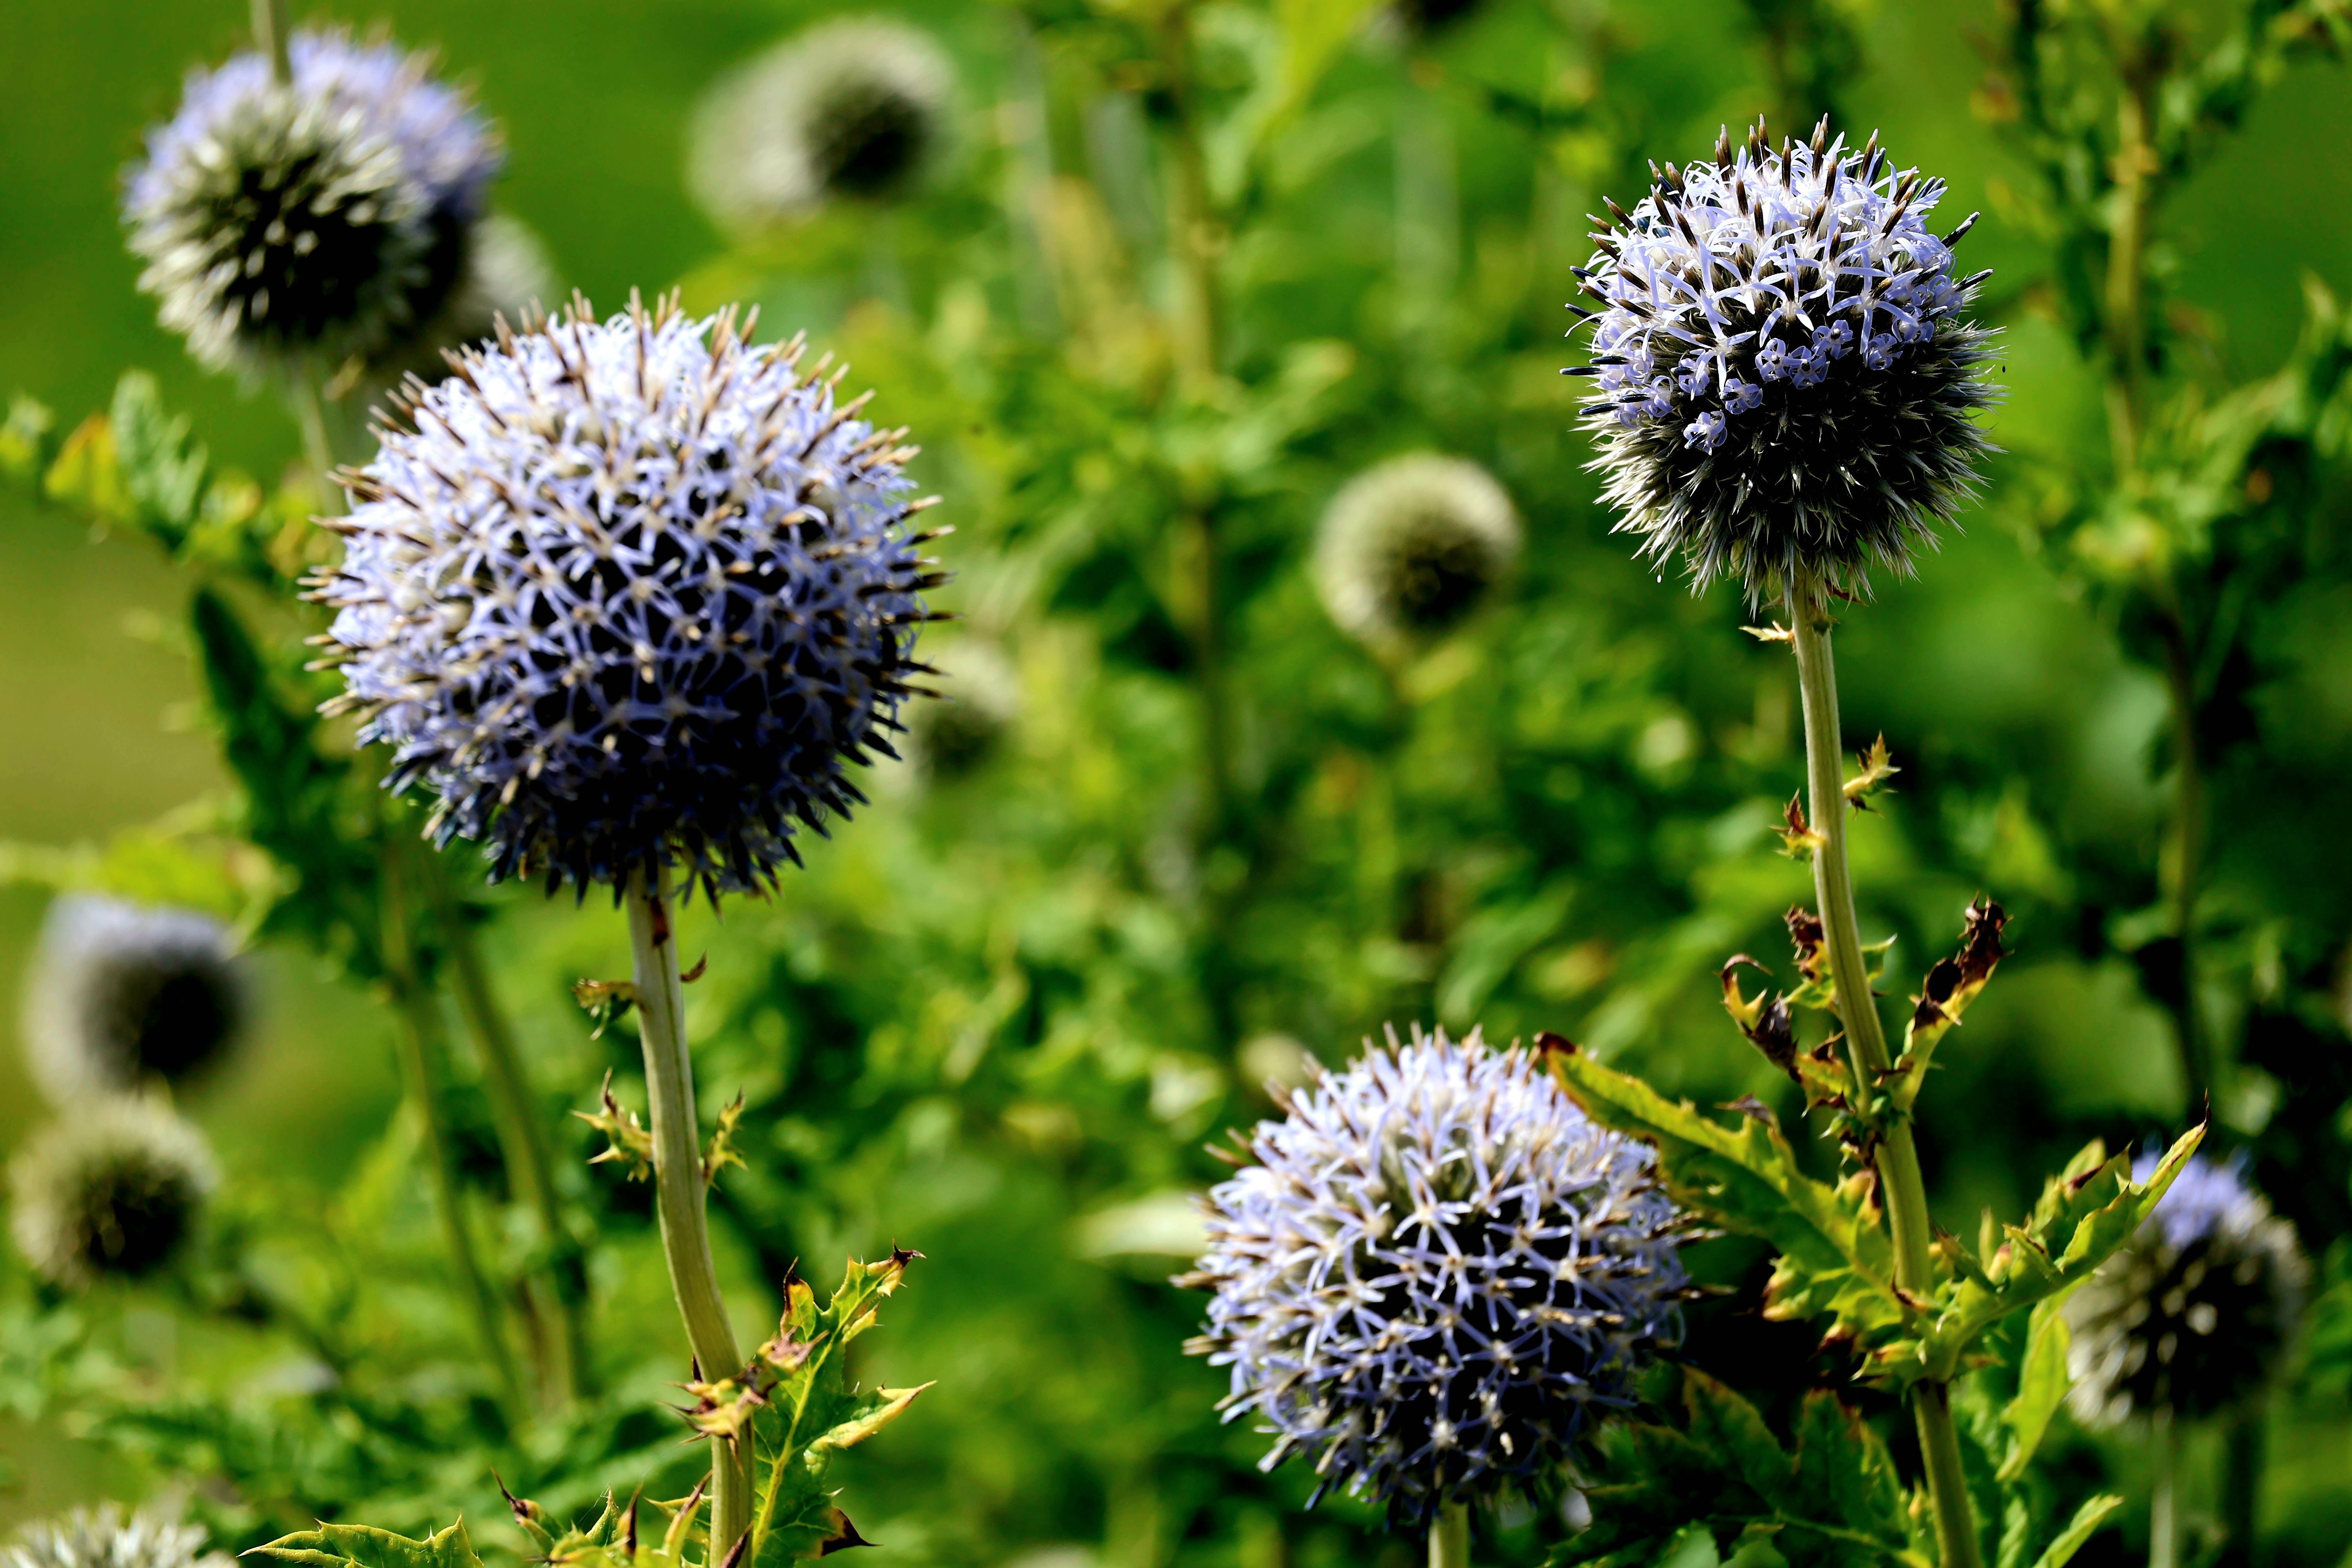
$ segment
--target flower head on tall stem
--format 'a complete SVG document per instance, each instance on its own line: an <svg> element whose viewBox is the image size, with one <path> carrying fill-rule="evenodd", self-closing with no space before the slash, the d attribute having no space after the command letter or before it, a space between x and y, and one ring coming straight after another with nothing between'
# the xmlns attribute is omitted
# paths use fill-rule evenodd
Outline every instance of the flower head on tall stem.
<svg viewBox="0 0 2352 1568"><path fill-rule="evenodd" d="M1780 597L1805 570L1849 595L1866 592L1869 567L1908 573L1916 552L1977 485L1976 462L1989 448L1975 418L1995 395L1982 371L1989 334L1966 318L1984 273L1956 278L1953 249L1974 218L1938 237L1926 221L1945 193L1943 181L1896 168L1874 138L1859 152L1829 138L1825 120L1809 142L1768 143L1760 120L1742 144L1720 136L1711 159L1656 168L1651 191L1630 213L1612 203L1580 286L1599 309L1572 308L1592 327L1591 374L1601 395L1583 411L1610 500L1653 562L1681 556L1699 586L1728 574L1758 603Z"/></svg>
<svg viewBox="0 0 2352 1568"><path fill-rule="evenodd" d="M239 1041L250 1011L249 984L226 928L209 917L191 910L145 908L104 897L70 893L50 906L27 979L24 1030L28 1066L37 1083L56 1104L68 1104L91 1096L131 1092L156 1084L184 1085L218 1065Z"/></svg>
<svg viewBox="0 0 2352 1568"><path fill-rule="evenodd" d="M1527 1054L1414 1029L1297 1095L1284 1121L1260 1123L1248 1147L1255 1161L1209 1195L1210 1250L1185 1282L1213 1289L1206 1331L1188 1348L1232 1369L1226 1419L1253 1416L1277 1439L1263 1468L1305 1454L1321 1484L1385 1502L1394 1522L1425 1525L1444 1508L1504 1482L1527 1482L1554 1470L1596 1415L1630 1404L1632 1377L1659 1342L1674 1337L1686 1280L1678 1255L1679 1214L1657 1184L1651 1150L1591 1121Z"/></svg>
<svg viewBox="0 0 2352 1568"><path fill-rule="evenodd" d="M373 460L344 478L353 500L342 561L313 581L314 595L338 611L324 642L348 682L341 704L365 715L362 738L392 746L391 787L425 786L439 797L428 831L487 842L493 877L541 875L551 891L675 866L710 893L764 886L796 852L793 837L864 800L845 769L890 746L910 677L931 562L920 556L901 431L877 430L835 396L836 376L803 364L801 344L752 345L730 315L697 321L667 305L599 320L579 300L565 315L463 353L450 379L414 392Z"/></svg>
<svg viewBox="0 0 2352 1568"><path fill-rule="evenodd" d="M917 181L947 142L954 76L952 62L929 33L884 18L848 17L818 24L771 49L715 83L698 112L691 137L688 176L698 201L711 216L728 228L760 228L832 199L871 200L896 195Z"/></svg>
<svg viewBox="0 0 2352 1568"><path fill-rule="evenodd" d="M430 59L386 43L362 44L341 29L296 33L289 44L290 80L278 81L270 59L251 50L189 77L179 111L148 135L145 157L129 172L123 208L133 251L148 263L140 286L158 299L162 318L208 366L250 372L286 369L307 361L321 369L377 352L437 310L462 272L471 229L501 158L495 135L458 92L432 78Z"/></svg>
<svg viewBox="0 0 2352 1568"><path fill-rule="evenodd" d="M2100 1427L2163 1415L2198 1418L2231 1409L2261 1389L2287 1347L2303 1306L2310 1271L2291 1223L2275 1215L2237 1164L2196 1155L2183 1167L2150 1217L2067 1303L2071 1331L2069 1405L2084 1423ZM2135 1159L2134 1180L2145 1181L2158 1159L2152 1151Z"/></svg>
<svg viewBox="0 0 2352 1568"><path fill-rule="evenodd" d="M205 1141L196 1128L157 1100L123 1097L82 1102L33 1138L11 1165L14 1236L23 1255L41 1274L59 1284L79 1289L106 1279L136 1280L154 1274L169 1264L190 1237L217 1177Z"/></svg>

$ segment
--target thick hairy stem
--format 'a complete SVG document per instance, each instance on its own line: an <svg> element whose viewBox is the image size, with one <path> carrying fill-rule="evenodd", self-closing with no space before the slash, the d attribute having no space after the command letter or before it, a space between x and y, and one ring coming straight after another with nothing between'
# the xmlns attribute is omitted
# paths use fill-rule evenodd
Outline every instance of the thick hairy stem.
<svg viewBox="0 0 2352 1568"><path fill-rule="evenodd" d="M1790 608L1803 709L1811 826L1822 837L1812 855L1817 899L1843 1028L1858 1083L1865 1095L1881 1082L1892 1060L1864 964L1847 858L1843 758L1827 595L1820 579L1805 573L1791 587ZM1882 1129L1874 1162L1893 1234L1896 1287L1921 1300L1933 1294L1929 1222L1924 1181L1909 1121L1898 1117ZM1959 1468L1958 1441L1944 1385L1922 1383L1915 1387L1913 1399L1937 1521L1942 1568L1979 1568L1979 1553L1972 1513Z"/></svg>
<svg viewBox="0 0 2352 1568"><path fill-rule="evenodd" d="M289 31L285 0L252 0L251 11L254 45L257 51L271 61L274 75L280 83L291 79L288 51Z"/></svg>
<svg viewBox="0 0 2352 1568"><path fill-rule="evenodd" d="M666 868L633 873L626 893L637 1012L648 1094L659 1226L671 1282L695 1359L705 1379L734 1377L744 1365L721 1297L707 1226L705 1180L690 1058L683 1028L683 984L671 923ZM749 1447L713 1438L712 1519L709 1561L720 1563L749 1527L751 1487Z"/></svg>
<svg viewBox="0 0 2352 1568"><path fill-rule="evenodd" d="M509 1400L519 1406L523 1397L522 1382L508 1342L498 1299L481 1265L465 1215L454 1155L452 1133L441 1090L446 1050L437 998L422 978L415 937L413 889L409 885L413 854L398 826L393 826L383 881L382 921L386 977L398 1017L398 1057L404 1091L419 1116L434 1207L452 1267L474 1318L486 1353Z"/></svg>
<svg viewBox="0 0 2352 1568"><path fill-rule="evenodd" d="M1430 1568L1470 1568L1469 1510L1465 1503L1456 1501L1444 1505L1430 1531L1428 1561Z"/></svg>
<svg viewBox="0 0 2352 1568"><path fill-rule="evenodd" d="M516 1196L537 1226L544 1266L527 1279L524 1286L537 1329L541 1394L545 1404L559 1407L577 1397L584 1373L583 1331L578 1281L562 1279L560 1271L578 1265L569 1247L553 1182L551 1161L538 1110L509 1021L497 1002L472 931L454 900L444 900L442 926L458 1010L481 1057L502 1155Z"/></svg>

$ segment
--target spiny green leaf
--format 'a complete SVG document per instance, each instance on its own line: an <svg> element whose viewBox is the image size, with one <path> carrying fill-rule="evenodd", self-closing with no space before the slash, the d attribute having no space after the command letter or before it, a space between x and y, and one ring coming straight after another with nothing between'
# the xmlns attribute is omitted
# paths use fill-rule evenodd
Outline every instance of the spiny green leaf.
<svg viewBox="0 0 2352 1568"><path fill-rule="evenodd" d="M1919 994L1912 998L1913 1010L1891 1091L1896 1109L1907 1112L1917 1099L1937 1046L1982 990L2005 953L2000 941L2008 918L1999 904L1980 899L1968 908L1960 948L1955 957L1939 961L1927 973Z"/></svg>
<svg viewBox="0 0 2352 1568"><path fill-rule="evenodd" d="M1726 1127L1686 1102L1669 1101L1637 1078L1614 1071L1571 1047L1549 1051L1550 1068L1561 1086L1597 1122L1652 1143L1658 1151L1661 1174L1678 1203L1708 1222L1769 1241L1780 1252L1768 1294L1767 1316L1782 1319L1832 1315L1832 1333L1869 1346L1903 1327L1906 1308L1892 1286L1893 1251L1864 1180L1851 1180L1833 1187L1806 1175L1775 1120L1759 1107L1744 1111L1736 1127Z"/></svg>
<svg viewBox="0 0 2352 1568"><path fill-rule="evenodd" d="M177 550L195 520L204 496L209 463L204 447L191 441L189 419L166 415L155 377L142 371L129 371L119 380L109 419L123 489L132 504L135 519L171 549Z"/></svg>
<svg viewBox="0 0 2352 1568"><path fill-rule="evenodd" d="M2068 1292L2049 1297L2035 1305L2030 1316L2024 1357L2020 1373L2018 1393L2002 1410L2001 1422L2011 1434L2009 1446L1998 1470L1998 1479L2006 1484L2021 1479L2069 1385L2067 1356L2072 1335L2063 1311Z"/></svg>
<svg viewBox="0 0 2352 1568"><path fill-rule="evenodd" d="M373 1527L326 1523L312 1531L297 1532L254 1549L247 1555L266 1555L318 1568L480 1568L479 1560L470 1547L462 1521L420 1541Z"/></svg>
<svg viewBox="0 0 2352 1568"><path fill-rule="evenodd" d="M2116 1495L2097 1495L2088 1500L2083 1504L2068 1525L2036 1559L2032 1568L2063 1568L2087 1540L2122 1503L2123 1500Z"/></svg>

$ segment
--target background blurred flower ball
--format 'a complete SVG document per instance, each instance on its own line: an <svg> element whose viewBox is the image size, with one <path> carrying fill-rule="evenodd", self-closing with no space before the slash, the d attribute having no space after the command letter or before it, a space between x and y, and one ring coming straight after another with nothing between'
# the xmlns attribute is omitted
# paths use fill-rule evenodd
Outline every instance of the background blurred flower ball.
<svg viewBox="0 0 2352 1568"><path fill-rule="evenodd" d="M1390 1041L1297 1095L1285 1120L1260 1123L1248 1147L1255 1161L1209 1195L1210 1250L1185 1282L1213 1289L1206 1332L1187 1347L1232 1370L1226 1419L1253 1416L1277 1439L1263 1468L1304 1453L1326 1491L1337 1487L1388 1504L1393 1522L1425 1523L1437 1506L1506 1479L1538 1485L1563 1461L1594 1412L1629 1403L1632 1374L1675 1329L1686 1279L1677 1253L1678 1214L1658 1186L1649 1149L1591 1123L1526 1053L1416 1031L1409 1045Z"/></svg>
<svg viewBox="0 0 2352 1568"><path fill-rule="evenodd" d="M714 84L697 114L690 138L688 183L707 212L726 227L756 226L789 216L829 198L874 199L896 195L915 182L946 145L954 79L953 63L928 33L877 16L825 21L786 40Z"/></svg>
<svg viewBox="0 0 2352 1568"><path fill-rule="evenodd" d="M35 1081L54 1102L63 1105L89 1096L138 1090L153 1083L184 1085L220 1063L240 1041L252 1011L249 982L226 928L210 917L190 910L144 908L109 898L68 893L52 902L27 976L24 1025L28 1066Z"/></svg>
<svg viewBox="0 0 2352 1568"><path fill-rule="evenodd" d="M352 478L344 559L314 581L315 595L337 609L328 639L368 739L393 745L392 787L423 782L440 797L429 831L489 842L493 876L544 875L550 887L625 881L631 871L680 864L709 890L753 888L797 856L791 837L864 800L844 769L888 746L909 677L924 590L938 584L912 531L903 432L875 430L793 344L751 346L727 318L695 321L668 307L596 320L583 300L563 317L464 356L462 371L424 393L412 427L387 429L379 454Z"/></svg>
<svg viewBox="0 0 2352 1568"><path fill-rule="evenodd" d="M1976 462L1989 448L1973 418L1994 396L1982 374L1989 335L1963 317L1986 273L1955 279L1953 248L1974 218L1938 237L1925 222L1944 194L1944 182L1896 169L1874 139L1859 153L1828 138L1825 120L1811 142L1769 146L1760 120L1743 145L1720 137L1711 160L1655 170L1653 189L1629 214L1612 203L1581 286L1600 310L1573 309L1592 322L1591 374L1602 395L1583 412L1610 501L1652 561L1683 556L1698 586L1727 574L1757 602L1777 597L1801 569L1858 594L1873 563L1904 573L1937 522L1976 490Z"/></svg>
<svg viewBox="0 0 2352 1568"><path fill-rule="evenodd" d="M224 1552L205 1552L206 1531L198 1525L173 1522L139 1511L126 1521L114 1504L107 1503L95 1510L78 1509L64 1516L26 1527L0 1559L7 1568L228 1568L233 1560Z"/></svg>
<svg viewBox="0 0 2352 1568"><path fill-rule="evenodd" d="M192 1124L159 1101L142 1097L117 1097L74 1105L31 1140L12 1163L13 1231L19 1248L37 1270L58 1284L81 1288L104 1278L139 1279L166 1266L187 1240L216 1181L215 1167L203 1136Z"/></svg>
<svg viewBox="0 0 2352 1568"><path fill-rule="evenodd" d="M353 400L362 406L383 405L408 375L431 384L450 374L445 353L493 339L500 317L513 324L559 303L561 284L542 241L528 226L503 214L491 213L469 227L457 279L437 310L384 351L352 368L357 392Z"/></svg>
<svg viewBox="0 0 2352 1568"><path fill-rule="evenodd" d="M979 770L997 754L1018 719L1023 700L1018 669L996 643L977 637L961 639L933 656L947 679L945 700L920 704L909 719L913 755L927 774L944 781L965 777Z"/></svg>
<svg viewBox="0 0 2352 1568"><path fill-rule="evenodd" d="M2291 1224L2276 1216L2235 1165L2197 1155L2185 1165L2148 1221L2069 1301L2071 1407L2084 1423L2103 1427L2163 1412L2192 1419L2223 1412L2260 1390L2287 1349L2303 1308L2310 1271ZM2145 1181L2158 1159L2151 1152L2134 1160L2134 1180Z"/></svg>
<svg viewBox="0 0 2352 1568"><path fill-rule="evenodd" d="M149 134L145 159L130 172L124 208L132 250L148 263L140 286L159 300L163 325L185 336L195 357L211 367L262 370L309 358L327 368L381 351L439 309L461 276L485 187L502 162L494 135L457 92L431 79L428 60L388 44L362 44L339 30L299 32L290 41L291 83L275 81L269 61L250 51L189 78L178 114Z"/></svg>
<svg viewBox="0 0 2352 1568"><path fill-rule="evenodd" d="M1464 459L1416 453L1385 461L1358 476L1333 497L1318 527L1314 561L1317 585L1334 623L1357 638L1375 644L1433 637L1456 627L1486 601L1518 555L1521 526L1509 497L1483 468Z"/></svg>

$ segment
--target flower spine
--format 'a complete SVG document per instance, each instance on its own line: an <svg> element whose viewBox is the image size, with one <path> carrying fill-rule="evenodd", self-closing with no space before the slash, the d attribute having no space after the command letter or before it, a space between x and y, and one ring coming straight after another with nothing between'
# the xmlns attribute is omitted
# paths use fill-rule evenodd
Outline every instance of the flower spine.
<svg viewBox="0 0 2352 1568"><path fill-rule="evenodd" d="M1232 1370L1226 1419L1253 1418L1276 1440L1263 1468L1303 1454L1318 1476L1318 1498L1335 1488L1386 1503L1393 1524L1425 1524L1440 1506L1509 1481L1541 1488L1597 1415L1631 1403L1631 1378L1658 1343L1674 1336L1687 1282L1676 1251L1681 1217L1658 1186L1649 1149L1591 1123L1525 1053L1415 1030L1410 1043L1389 1042L1295 1097L1284 1121L1261 1123L1247 1145L1254 1162L1209 1194L1210 1250L1184 1282L1213 1289L1206 1332L1187 1347Z"/></svg>
<svg viewBox="0 0 2352 1568"><path fill-rule="evenodd" d="M2071 1342L2069 1405L2086 1425L2106 1427L2163 1413L2193 1419L2227 1411L2261 1388L2287 1348L2301 1312L2310 1272L2291 1224L2276 1216L2237 1166L2197 1155L2184 1166L2151 1216L2066 1304ZM2158 1159L2150 1152L2135 1159L2134 1180L2145 1181Z"/></svg>
<svg viewBox="0 0 2352 1568"><path fill-rule="evenodd" d="M845 769L890 747L908 684L925 591L944 579L920 552L902 431L877 430L835 394L841 373L803 364L802 343L752 345L730 314L697 321L669 304L599 320L578 300L566 315L460 354L447 381L411 390L406 424L381 429L377 457L344 479L352 500L342 561L312 581L313 595L338 612L322 642L348 684L335 707L363 714L362 740L392 746L391 788L422 784L439 797L427 831L486 842L493 877L543 875L549 887L614 884L658 861L682 868L709 892L763 886L796 852L793 837L864 800Z"/></svg>
<svg viewBox="0 0 2352 1568"><path fill-rule="evenodd" d="M183 1086L218 1064L237 1044L250 1011L249 988L226 928L210 917L188 910L145 908L102 897L69 893L51 904L26 981L24 1030L30 1075L53 1102L64 1106L92 1096L136 1091L156 1083Z"/></svg>
<svg viewBox="0 0 2352 1568"><path fill-rule="evenodd" d="M1895 168L1874 138L1858 153L1829 139L1825 120L1810 142L1768 145L1760 121L1742 145L1719 137L1712 160L1656 169L1651 193L1630 212L1612 203L1595 237L1600 248L1578 278L1597 310L1570 307L1592 328L1591 363L1570 372L1594 377L1601 395L1583 409L1608 500L1651 561L1682 557L1698 586L1728 574L1757 602L1776 597L1807 570L1846 593L1865 593L1871 565L1906 574L1939 521L1976 492L1978 458L1990 449L1975 421L1995 395L1982 373L1989 335L1965 318L1986 273L1955 279L1953 250L1974 217L1938 237L1926 223L1946 190L1942 181Z"/></svg>

